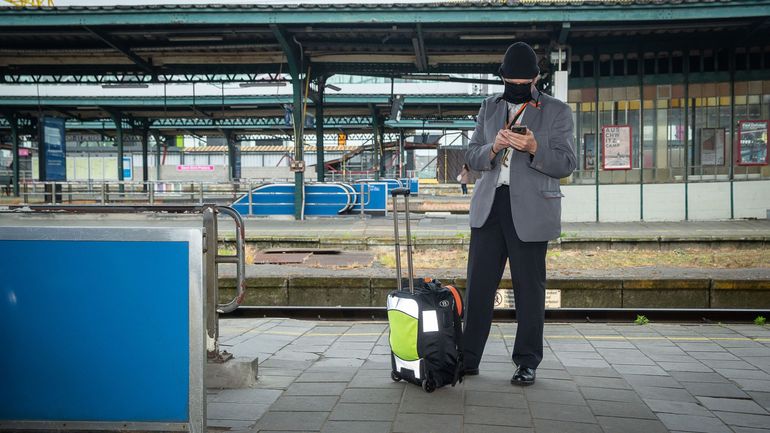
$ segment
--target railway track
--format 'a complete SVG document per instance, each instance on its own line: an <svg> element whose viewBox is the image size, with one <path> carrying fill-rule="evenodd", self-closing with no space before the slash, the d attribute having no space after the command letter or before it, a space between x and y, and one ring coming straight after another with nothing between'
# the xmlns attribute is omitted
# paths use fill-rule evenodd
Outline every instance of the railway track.
<svg viewBox="0 0 770 433"><path fill-rule="evenodd" d="M558 309L546 309L545 316L547 322L633 322L639 314L654 322L688 322L707 323L730 322L753 322L756 317L761 316L766 317L770 316L770 310L756 309L664 309L584 308L560 308ZM251 318L274 317L320 320L387 320L387 310L383 307L323 307L301 306L241 306L235 312L221 316L227 318ZM494 310L494 321L514 321L516 317L515 309L502 308Z"/></svg>

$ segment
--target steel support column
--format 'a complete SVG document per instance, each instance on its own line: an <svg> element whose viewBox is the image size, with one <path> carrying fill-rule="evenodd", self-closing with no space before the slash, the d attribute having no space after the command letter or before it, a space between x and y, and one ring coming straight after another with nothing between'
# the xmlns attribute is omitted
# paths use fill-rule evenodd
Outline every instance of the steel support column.
<svg viewBox="0 0 770 433"><path fill-rule="evenodd" d="M233 137L232 133L229 131L223 131L226 142L227 149L228 163L228 180L233 181L235 177L235 153Z"/></svg>
<svg viewBox="0 0 770 433"><path fill-rule="evenodd" d="M277 25L271 24L270 26L274 35L280 44L286 57L290 74L292 78L293 94L293 123L295 147L295 153L294 157L295 161L304 161L303 148L303 141L302 96L302 84L301 69L302 57L297 52L293 43L290 43L284 29ZM304 172L299 170L295 172L295 192L294 197L295 219L303 219L304 201Z"/></svg>
<svg viewBox="0 0 770 433"><path fill-rule="evenodd" d="M315 114L316 138L316 167L317 179L320 183L324 181L324 173L325 169L324 158L324 115L323 113L326 76L320 76L318 79L318 86L317 99L315 103L316 110Z"/></svg>
<svg viewBox="0 0 770 433"><path fill-rule="evenodd" d="M689 138L690 134L689 109L690 109L689 92L689 55L683 56L685 60L683 62L684 86L684 138L684 150L685 168L683 176L684 181L685 203L685 221L689 220L689 190L688 186L690 151L690 142ZM685 49L684 52L689 54L689 49Z"/></svg>
<svg viewBox="0 0 770 433"><path fill-rule="evenodd" d="M735 116L735 68L736 64L735 59L735 48L731 48L729 54L729 74L730 98L731 102L730 107L730 125L729 166L730 203L730 219L734 219L735 210L734 205L734 161L735 131L736 127Z"/></svg>
<svg viewBox="0 0 770 433"><path fill-rule="evenodd" d="M378 130L379 126L378 117L378 110L374 104L369 104L371 115L371 122L372 129L375 159L374 169L374 177L376 181L379 181L380 177L382 153L382 149L381 136Z"/></svg>
<svg viewBox="0 0 770 433"><path fill-rule="evenodd" d="M124 193L124 186L122 182L124 181L124 166L123 161L124 153L122 113L110 110L106 110L112 119L115 125L115 142L117 146L117 163L118 179L121 183L119 185L119 191Z"/></svg>
<svg viewBox="0 0 770 433"><path fill-rule="evenodd" d="M398 159L399 173L399 177L402 178L406 177L405 173L404 160L404 133L403 129L399 129L399 152Z"/></svg>
<svg viewBox="0 0 770 433"><path fill-rule="evenodd" d="M644 222L644 88L643 81L644 83L643 51L639 50L637 56L637 69L639 81L638 83L639 89L640 104L639 113L639 148L640 188L640 220Z"/></svg>
<svg viewBox="0 0 770 433"><path fill-rule="evenodd" d="M14 197L19 197L19 181L20 175L19 152L19 121L17 113L8 113L4 115L10 126L12 151L12 171L11 175L13 184L13 188L12 192Z"/></svg>
<svg viewBox="0 0 770 433"><path fill-rule="evenodd" d="M600 218L599 189L599 175L600 147L599 143L601 139L600 101L599 93L600 93L599 75L600 71L599 64L599 54L598 49L595 49L593 59L595 98L595 115L596 127L594 144L595 148L594 153L595 181L595 201L596 205L595 212L595 219L598 223Z"/></svg>
<svg viewBox="0 0 770 433"><path fill-rule="evenodd" d="M164 141L160 133L154 132L153 136L155 140L156 151L155 154L156 176L155 180L158 181L161 177L161 145Z"/></svg>
<svg viewBox="0 0 770 433"><path fill-rule="evenodd" d="M143 173L142 177L143 183L143 191L146 193L148 189L149 174L148 165L148 150L149 128L150 122L146 118L141 125L141 132L140 136L141 138Z"/></svg>
<svg viewBox="0 0 770 433"><path fill-rule="evenodd" d="M380 161L379 168L381 177L386 177L386 165L387 161L385 157L384 148L384 131L385 127L384 122L384 118L378 118L377 120L378 124L378 128L380 148L381 153L380 154Z"/></svg>

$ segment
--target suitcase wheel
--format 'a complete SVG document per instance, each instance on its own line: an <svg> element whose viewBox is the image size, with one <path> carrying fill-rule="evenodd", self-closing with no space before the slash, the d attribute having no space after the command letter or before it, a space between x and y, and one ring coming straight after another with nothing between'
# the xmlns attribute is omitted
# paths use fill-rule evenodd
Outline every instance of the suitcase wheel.
<svg viewBox="0 0 770 433"><path fill-rule="evenodd" d="M431 393L436 389L434 384L433 381L426 379L425 378L422 382L422 386L423 390L427 393Z"/></svg>
<svg viewBox="0 0 770 433"><path fill-rule="evenodd" d="M402 380L401 376L396 372L395 371L391 371L391 379L396 382L398 382Z"/></svg>

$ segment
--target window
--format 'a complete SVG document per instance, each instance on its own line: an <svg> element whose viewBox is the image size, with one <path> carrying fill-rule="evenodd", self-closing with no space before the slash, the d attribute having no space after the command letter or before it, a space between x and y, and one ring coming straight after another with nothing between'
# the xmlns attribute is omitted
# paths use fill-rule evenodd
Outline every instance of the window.
<svg viewBox="0 0 770 433"><path fill-rule="evenodd" d="M701 56L697 53L691 53L689 56L689 72L701 72Z"/></svg>
<svg viewBox="0 0 770 433"><path fill-rule="evenodd" d="M746 70L747 60L747 53L743 52L737 52L735 56L736 63L735 68L735 69L739 71Z"/></svg>
<svg viewBox="0 0 770 433"><path fill-rule="evenodd" d="M624 70L624 60L621 58L617 58L613 60L613 75L618 76L626 75L625 71Z"/></svg>
<svg viewBox="0 0 770 433"><path fill-rule="evenodd" d="M683 73L683 58L680 54L671 58L671 72L674 73Z"/></svg>
<svg viewBox="0 0 770 433"><path fill-rule="evenodd" d="M729 54L727 49L720 49L717 54L717 71L729 71ZM744 55L744 70L745 68L745 53Z"/></svg>
<svg viewBox="0 0 770 433"><path fill-rule="evenodd" d="M644 71L645 75L651 75L655 74L655 60L654 56L649 58L645 58L644 61Z"/></svg>
<svg viewBox="0 0 770 433"><path fill-rule="evenodd" d="M631 58L627 59L627 74L630 75L634 75L638 74L638 60L635 58Z"/></svg>

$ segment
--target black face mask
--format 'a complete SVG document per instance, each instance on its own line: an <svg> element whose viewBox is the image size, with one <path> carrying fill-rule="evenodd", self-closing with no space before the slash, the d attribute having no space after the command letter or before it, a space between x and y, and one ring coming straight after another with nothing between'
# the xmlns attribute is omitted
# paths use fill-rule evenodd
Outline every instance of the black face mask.
<svg viewBox="0 0 770 433"><path fill-rule="evenodd" d="M527 102L532 99L531 88L531 83L520 84L516 84L504 82L505 88L502 98L508 102L515 104L519 104Z"/></svg>

